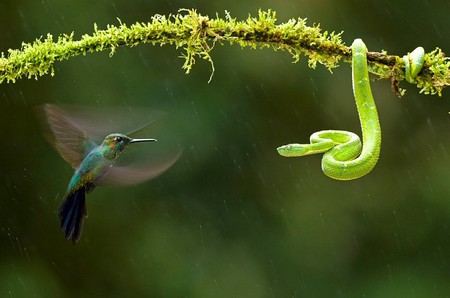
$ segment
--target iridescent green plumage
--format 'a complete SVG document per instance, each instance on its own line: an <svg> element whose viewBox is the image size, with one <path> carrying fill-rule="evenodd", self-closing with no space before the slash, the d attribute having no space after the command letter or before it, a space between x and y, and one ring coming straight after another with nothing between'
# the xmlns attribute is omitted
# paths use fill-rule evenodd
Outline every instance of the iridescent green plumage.
<svg viewBox="0 0 450 298"><path fill-rule="evenodd" d="M61 224L61 228L67 239L71 238L75 243L79 240L82 232L83 220L87 215L87 210L85 206L85 194L94 190L96 186L105 181L116 184L134 184L148 180L158 175L170 167L178 158L179 154L150 167L135 167L113 166L123 150L130 144L140 142L153 142L157 139L134 139L124 134L118 133L108 134L99 146L91 139L87 135L79 125L61 109L53 105L46 104L43 109L46 120L52 132L50 140L65 160L71 164L75 171L68 185L66 197L59 209L59 217Z"/></svg>

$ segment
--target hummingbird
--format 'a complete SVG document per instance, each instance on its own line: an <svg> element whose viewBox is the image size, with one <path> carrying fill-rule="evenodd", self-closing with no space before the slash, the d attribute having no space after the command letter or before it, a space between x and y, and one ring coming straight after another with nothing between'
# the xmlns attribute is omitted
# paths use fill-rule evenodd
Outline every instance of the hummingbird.
<svg viewBox="0 0 450 298"><path fill-rule="evenodd" d="M87 216L86 194L91 192L100 184L104 182L127 185L141 182L153 178L168 169L178 158L180 154L162 162L158 165L150 167L113 166L124 149L131 144L147 142L154 142L158 140L151 138L137 139L121 133L112 133L107 135L101 144L98 144L88 136L86 132L67 114L59 107L46 103L43 108L45 119L52 133L49 139L60 154L67 162L71 164L75 171L68 185L65 197L58 210L58 216L60 223L60 227L67 240L72 239L73 243L77 243L81 236L84 220Z"/></svg>

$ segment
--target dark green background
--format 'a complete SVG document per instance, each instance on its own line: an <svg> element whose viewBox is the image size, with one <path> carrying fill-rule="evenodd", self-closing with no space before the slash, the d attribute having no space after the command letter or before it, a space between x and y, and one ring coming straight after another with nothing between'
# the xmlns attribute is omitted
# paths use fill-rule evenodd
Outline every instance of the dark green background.
<svg viewBox="0 0 450 298"><path fill-rule="evenodd" d="M134 297L138 296L217 297L448 297L450 292L450 137L450 103L447 89L442 97L419 95L415 87L401 83L409 90L404 98L398 99L391 91L389 81L376 81L372 85L379 111L383 134L381 157L373 172L357 181L343 182L331 180L320 171L320 156L289 159L278 156L275 147L290 142L306 142L311 133L323 129L345 129L359 133L360 129L352 95L350 66L344 63L332 74L320 65L314 70L308 68L306 58L294 65L289 54L268 49L253 50L217 44L212 53L217 71L209 85L210 65L198 59L190 76L183 73L179 50L169 46L159 47L144 45L133 48L120 48L111 60L107 52L92 54L56 64L56 75L0 85L0 125L2 129L0 163L0 297ZM326 31L344 31L343 39L349 45L355 37L363 38L369 49L402 55L420 45L429 51L438 46L449 52L449 1L294 1L104 1L4 0L0 6L0 51L20 47L22 41L31 41L42 35L75 32L76 37L92 32L94 22L101 28L118 23L117 17L127 24L150 20L151 15L176 13L179 8L195 8L204 15L223 15L226 9L239 20L257 12L258 8L277 10L279 22L306 16L310 23L320 23ZM184 154L171 169L155 180L133 187L100 187L88 196L89 214L81 241L75 246L65 240L59 229L56 211L72 173L71 169L43 138L32 108L43 103L76 104L86 107L142 107L166 111L168 115L160 137L167 137L184 148Z"/></svg>

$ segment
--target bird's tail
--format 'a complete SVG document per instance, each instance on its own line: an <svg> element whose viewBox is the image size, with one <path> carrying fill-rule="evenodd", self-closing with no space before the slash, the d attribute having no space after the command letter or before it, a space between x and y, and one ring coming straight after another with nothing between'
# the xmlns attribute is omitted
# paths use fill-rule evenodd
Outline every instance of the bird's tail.
<svg viewBox="0 0 450 298"><path fill-rule="evenodd" d="M71 238L74 243L77 243L79 240L82 232L84 217L87 217L87 211L85 203L86 191L84 186L68 194L66 198L59 207L58 214L61 226L61 229L65 234L66 239L69 240Z"/></svg>

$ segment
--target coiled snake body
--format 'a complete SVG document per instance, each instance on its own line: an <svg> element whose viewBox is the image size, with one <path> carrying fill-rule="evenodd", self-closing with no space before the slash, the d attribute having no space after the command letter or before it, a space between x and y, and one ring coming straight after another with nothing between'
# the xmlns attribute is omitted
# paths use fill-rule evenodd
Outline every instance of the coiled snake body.
<svg viewBox="0 0 450 298"><path fill-rule="evenodd" d="M350 180L359 178L367 174L373 169L377 162L379 157L381 144L381 130L376 106L371 92L367 62L367 48L361 39L355 39L352 45L352 79L353 91L361 125L363 143L355 133L341 130L325 130L317 132L311 135L310 140L310 144L289 144L276 148L279 154L286 157L294 157L320 153L324 153L322 160L322 169L325 174L333 179L342 180ZM423 57L424 53L423 48L418 48L410 54L404 57L405 66L406 72L405 77L410 81L415 79L423 65Z"/></svg>

